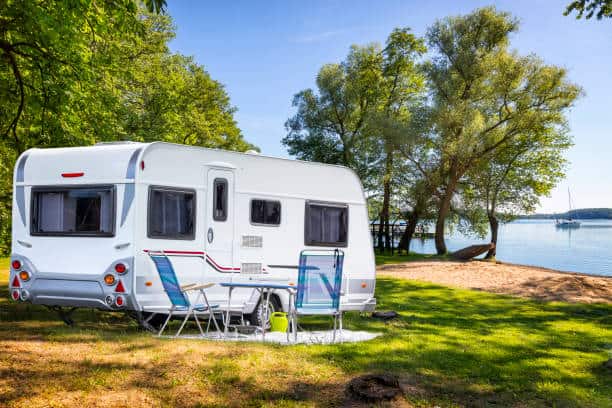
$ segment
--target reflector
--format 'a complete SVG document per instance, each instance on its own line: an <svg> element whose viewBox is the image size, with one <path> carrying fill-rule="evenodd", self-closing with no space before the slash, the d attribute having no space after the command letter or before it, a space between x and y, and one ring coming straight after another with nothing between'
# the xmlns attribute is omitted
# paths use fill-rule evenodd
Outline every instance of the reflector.
<svg viewBox="0 0 612 408"><path fill-rule="evenodd" d="M118 293L124 293L125 291L124 285L123 285L121 280L119 280L117 285L115 289L115 292Z"/></svg>
<svg viewBox="0 0 612 408"><path fill-rule="evenodd" d="M126 272L127 268L123 263L119 263L115 265L115 271L120 274L122 274Z"/></svg>
<svg viewBox="0 0 612 408"><path fill-rule="evenodd" d="M16 288L20 287L20 282L16 275L12 282L11 286L14 287L18 287Z"/></svg>
<svg viewBox="0 0 612 408"><path fill-rule="evenodd" d="M124 302L124 300L122 296L118 296L115 301L116 305L119 306L123 306Z"/></svg>
<svg viewBox="0 0 612 408"><path fill-rule="evenodd" d="M21 262L18 260L14 260L13 259L12 264L13 269L18 270L21 268Z"/></svg>
<svg viewBox="0 0 612 408"><path fill-rule="evenodd" d="M20 296L20 294L18 290L13 290L11 294L12 298L16 301L19 300Z"/></svg>

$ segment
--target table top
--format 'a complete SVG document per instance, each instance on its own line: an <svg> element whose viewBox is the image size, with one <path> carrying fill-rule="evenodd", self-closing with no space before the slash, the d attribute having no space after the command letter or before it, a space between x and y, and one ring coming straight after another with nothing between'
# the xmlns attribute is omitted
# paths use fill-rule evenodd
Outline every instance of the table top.
<svg viewBox="0 0 612 408"><path fill-rule="evenodd" d="M294 286L272 283L259 283L255 282L251 283L231 282L225 282L219 284L220 286L227 287L250 288L254 288L277 289L283 289L287 290L292 289L294 290L298 289Z"/></svg>

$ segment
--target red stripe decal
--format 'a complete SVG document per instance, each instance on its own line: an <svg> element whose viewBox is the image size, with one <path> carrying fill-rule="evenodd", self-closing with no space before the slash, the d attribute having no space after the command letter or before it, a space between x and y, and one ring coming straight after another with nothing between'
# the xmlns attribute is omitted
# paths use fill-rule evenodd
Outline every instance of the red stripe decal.
<svg viewBox="0 0 612 408"><path fill-rule="evenodd" d="M168 250L164 250L163 253L167 254L182 255L180 254L187 255L205 255L205 252L197 251L186 251ZM146 253L151 252L157 252L146 249L142 250Z"/></svg>
<svg viewBox="0 0 612 408"><path fill-rule="evenodd" d="M62 173L61 176L65 178L73 178L80 177L84 176L84 172L76 172L72 173Z"/></svg>
<svg viewBox="0 0 612 408"><path fill-rule="evenodd" d="M225 267L221 266L217 263L208 255L204 252L198 251L187 251L167 250L163 250L163 254L178 255L200 255L204 256L205 254L207 260L211 262L215 267L221 270L230 271L240 271L240 268L229 267ZM146 253L153 252L157 252L147 249L142 250Z"/></svg>
<svg viewBox="0 0 612 408"><path fill-rule="evenodd" d="M232 270L239 271L240 269L241 268L225 267L221 266L216 263L209 255L206 255L208 260L212 263L218 268L224 270Z"/></svg>

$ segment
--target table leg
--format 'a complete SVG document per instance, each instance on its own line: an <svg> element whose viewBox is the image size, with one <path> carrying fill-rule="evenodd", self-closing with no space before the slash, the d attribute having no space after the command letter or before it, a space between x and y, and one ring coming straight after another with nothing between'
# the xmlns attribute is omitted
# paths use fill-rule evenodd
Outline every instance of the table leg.
<svg viewBox="0 0 612 408"><path fill-rule="evenodd" d="M291 291L287 292L289 293L288 300L289 302L287 312L288 320L287 331L286 329L287 343L291 342L290 341L290 333L292 325L292 303L293 295Z"/></svg>
<svg viewBox="0 0 612 408"><path fill-rule="evenodd" d="M268 317L269 311L269 307L268 309L270 294L270 289L266 294L265 306L264 307L264 312L262 320L262 339L264 343L265 341L266 326L268 321L269 315ZM262 300L264 296L263 292L263 288L262 290Z"/></svg>
<svg viewBox="0 0 612 408"><path fill-rule="evenodd" d="M227 338L228 333L229 321L230 317L231 299L232 295L233 287L229 287L228 290L228 302L226 312L226 316L224 324L224 338Z"/></svg>

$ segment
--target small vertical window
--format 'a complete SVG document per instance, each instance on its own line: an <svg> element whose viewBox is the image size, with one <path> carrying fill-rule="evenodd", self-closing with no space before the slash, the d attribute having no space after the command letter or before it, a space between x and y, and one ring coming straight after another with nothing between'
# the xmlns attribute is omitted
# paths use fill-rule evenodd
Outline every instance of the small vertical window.
<svg viewBox="0 0 612 408"><path fill-rule="evenodd" d="M348 206L339 204L330 204L332 205L311 203L307 202L305 212L305 245L316 246L325 246L346 247L348 240Z"/></svg>
<svg viewBox="0 0 612 408"><path fill-rule="evenodd" d="M227 189L228 183L226 179L218 178L214 180L213 187L213 220L218 221L227 221L227 201L228 194Z"/></svg>
<svg viewBox="0 0 612 408"><path fill-rule="evenodd" d="M278 201L273 201L254 199L251 202L251 210L250 214L251 218L251 223L265 225L279 225L281 221L281 203Z"/></svg>

